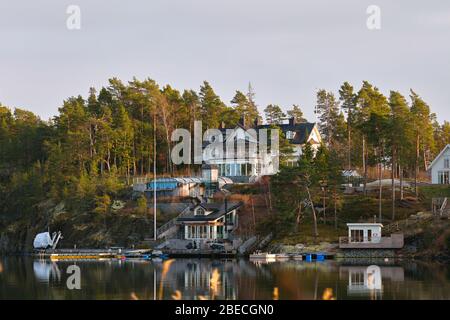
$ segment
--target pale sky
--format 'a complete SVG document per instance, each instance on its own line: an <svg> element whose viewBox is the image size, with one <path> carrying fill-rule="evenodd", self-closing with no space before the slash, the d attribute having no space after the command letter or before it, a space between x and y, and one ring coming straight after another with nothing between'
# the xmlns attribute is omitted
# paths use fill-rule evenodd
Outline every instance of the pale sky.
<svg viewBox="0 0 450 320"><path fill-rule="evenodd" d="M253 85L260 111L269 103L279 104L285 110L293 104L299 104L310 121L314 121L315 92L322 88L336 92L343 81L349 81L358 90L363 80L367 80L380 88L387 95L392 88L408 96L411 87L424 98L438 116L439 121L450 120L450 0L415 1L397 0L328 0L311 1L287 0L90 0L0 0L0 102L7 106L28 109L47 119L55 115L63 100L74 95L87 95L89 87L107 86L107 79L115 76L126 82L135 76L141 79L150 77L161 85L170 84L178 89L197 89L206 79L227 104L237 90L246 91L249 81ZM81 7L81 29L69 31L66 26L67 7L72 4ZM378 5L381 10L381 30L369 30L366 25L367 16L366 10L369 5Z"/></svg>

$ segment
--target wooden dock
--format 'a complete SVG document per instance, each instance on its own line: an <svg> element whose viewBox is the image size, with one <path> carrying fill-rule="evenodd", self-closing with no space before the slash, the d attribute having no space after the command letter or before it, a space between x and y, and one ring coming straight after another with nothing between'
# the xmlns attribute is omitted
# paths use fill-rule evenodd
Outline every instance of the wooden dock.
<svg viewBox="0 0 450 320"><path fill-rule="evenodd" d="M91 260L114 259L122 259L128 256L132 256L137 257L152 253L150 249L145 249L139 250L129 249L115 248L113 249L67 249L47 250L37 251L33 253L33 256L43 259L49 259L53 261L76 260Z"/></svg>

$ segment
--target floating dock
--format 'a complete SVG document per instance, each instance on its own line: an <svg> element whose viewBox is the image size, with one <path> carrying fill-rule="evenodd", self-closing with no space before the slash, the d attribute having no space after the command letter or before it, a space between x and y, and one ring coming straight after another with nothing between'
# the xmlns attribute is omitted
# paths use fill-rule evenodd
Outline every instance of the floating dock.
<svg viewBox="0 0 450 320"><path fill-rule="evenodd" d="M58 249L56 250L43 250L34 252L33 256L43 259L49 259L53 261L76 260L94 260L113 259L136 258L144 258L150 255L152 250L150 249L137 250L131 249Z"/></svg>

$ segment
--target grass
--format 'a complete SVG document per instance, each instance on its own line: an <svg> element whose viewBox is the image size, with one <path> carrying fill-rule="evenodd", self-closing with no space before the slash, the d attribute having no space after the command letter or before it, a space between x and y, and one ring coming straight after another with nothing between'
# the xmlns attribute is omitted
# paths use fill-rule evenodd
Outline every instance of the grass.
<svg viewBox="0 0 450 320"><path fill-rule="evenodd" d="M313 224L311 221L307 221L301 224L298 232L293 232L281 234L273 240L273 244L295 245L300 243L307 244L314 243L316 239L313 235ZM335 229L334 225L328 224L318 223L318 229L319 237L317 238L317 242L336 242L339 236L345 236L347 230L341 225L338 226L338 229Z"/></svg>
<svg viewBox="0 0 450 320"><path fill-rule="evenodd" d="M444 185L430 185L428 186L421 186L419 187L419 191L420 195L424 197L426 200L431 201L432 198L437 198L450 197L450 186Z"/></svg>

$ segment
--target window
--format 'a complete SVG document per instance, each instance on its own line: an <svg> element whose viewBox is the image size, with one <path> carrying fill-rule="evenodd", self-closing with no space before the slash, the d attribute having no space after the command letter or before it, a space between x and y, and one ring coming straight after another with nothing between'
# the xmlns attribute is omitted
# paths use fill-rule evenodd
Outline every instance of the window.
<svg viewBox="0 0 450 320"><path fill-rule="evenodd" d="M364 285L364 273L362 272L353 272L351 273L350 274L350 279L351 285Z"/></svg>
<svg viewBox="0 0 450 320"><path fill-rule="evenodd" d="M231 165L229 164L225 164L225 175L227 176L231 176Z"/></svg>
<svg viewBox="0 0 450 320"><path fill-rule="evenodd" d="M445 157L444 160L444 168L446 169L450 169L450 157Z"/></svg>
<svg viewBox="0 0 450 320"><path fill-rule="evenodd" d="M239 176L243 175L241 173L241 165L239 164L235 164L235 170L236 168L235 176Z"/></svg>
<svg viewBox="0 0 450 320"><path fill-rule="evenodd" d="M441 184L450 184L450 172L448 171L439 171L438 174L438 183Z"/></svg>
<svg viewBox="0 0 450 320"><path fill-rule="evenodd" d="M224 235L224 227L222 226L217 226L217 237L218 239L222 239Z"/></svg>
<svg viewBox="0 0 450 320"><path fill-rule="evenodd" d="M204 216L205 214L205 210L202 208L197 208L196 211L195 215L200 215Z"/></svg>
<svg viewBox="0 0 450 320"><path fill-rule="evenodd" d="M286 139L290 139L289 140L294 138L294 132L292 131L287 131L286 134Z"/></svg>
<svg viewBox="0 0 450 320"><path fill-rule="evenodd" d="M370 228L368 231L367 237L367 241L370 242L372 241L372 231Z"/></svg>
<svg viewBox="0 0 450 320"><path fill-rule="evenodd" d="M364 231L362 230L351 230L351 241L349 242L363 242L364 238Z"/></svg>

